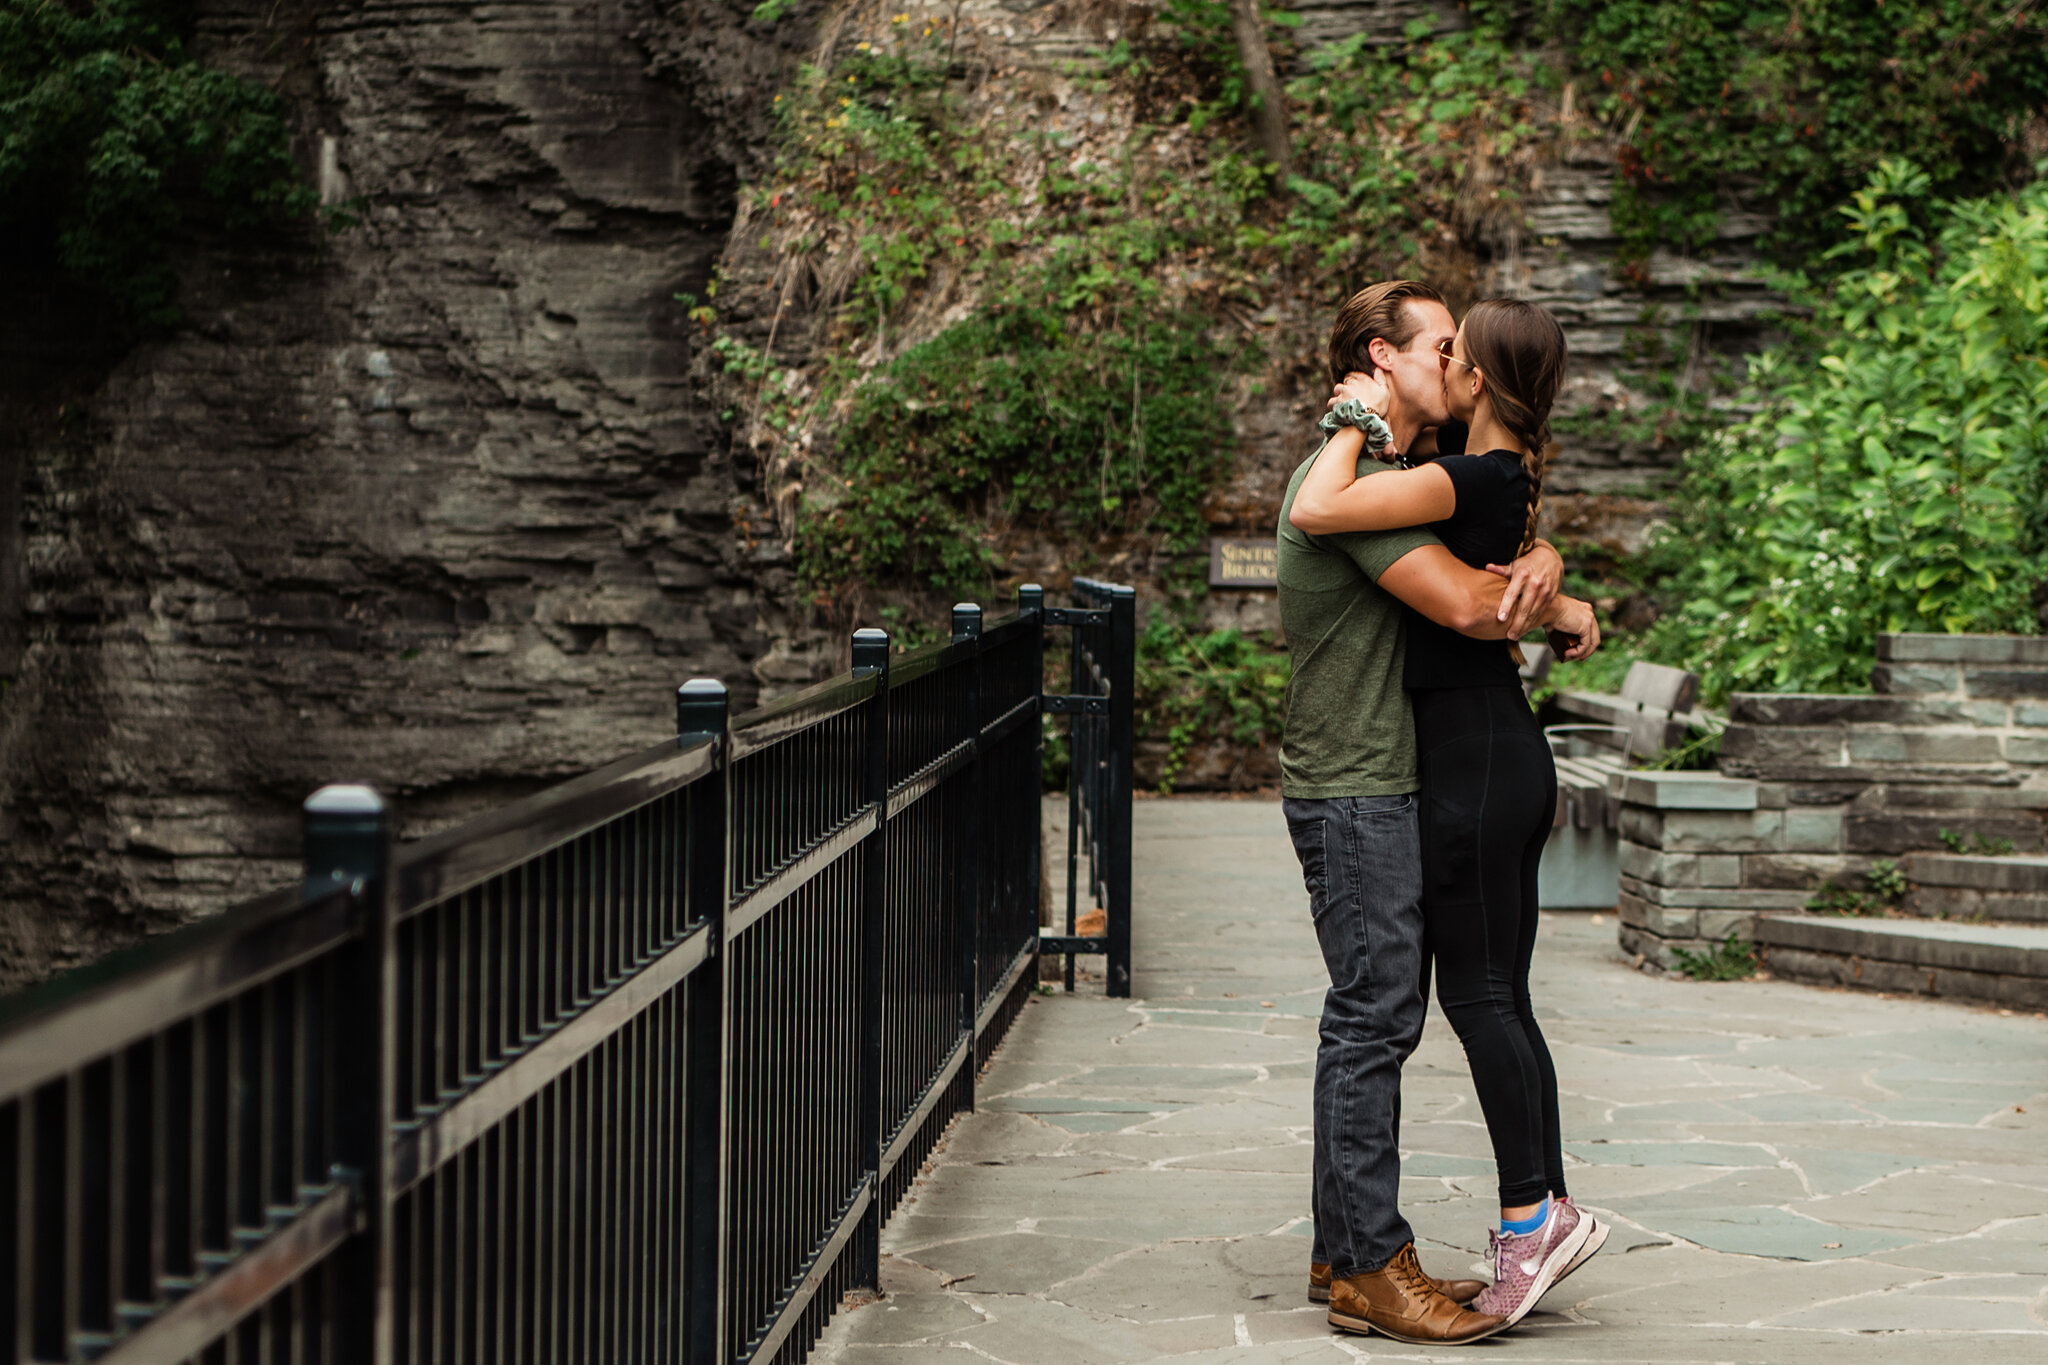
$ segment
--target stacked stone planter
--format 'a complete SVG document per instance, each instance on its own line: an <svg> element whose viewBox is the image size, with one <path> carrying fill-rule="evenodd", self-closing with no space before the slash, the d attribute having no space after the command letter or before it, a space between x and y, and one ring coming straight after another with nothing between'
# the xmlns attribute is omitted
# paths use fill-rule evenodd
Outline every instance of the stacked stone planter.
<svg viewBox="0 0 2048 1365"><path fill-rule="evenodd" d="M1840 847L1840 821L1811 820L1812 812L1763 808L1759 782L1707 772L1663 773L1629 772L1614 778L1610 792L1623 802L1620 818L1619 940L1623 949L1665 969L1679 966L1674 949L1707 951L1731 934L1750 940L1759 911L1801 909L1810 894L1801 878L1807 856L1826 854Z"/></svg>
<svg viewBox="0 0 2048 1365"><path fill-rule="evenodd" d="M1626 773L1615 778L1612 791L1620 800L1621 946L1663 967L1676 966L1673 948L1701 949L1734 934L1754 939L1758 914L1799 910L1825 880L1857 888L1874 861L1942 847L1941 831L2008 840L2022 855L2041 851L2048 808L2048 638L1969 636L1891 635L1880 637L1871 695L1737 694L1716 773Z"/></svg>

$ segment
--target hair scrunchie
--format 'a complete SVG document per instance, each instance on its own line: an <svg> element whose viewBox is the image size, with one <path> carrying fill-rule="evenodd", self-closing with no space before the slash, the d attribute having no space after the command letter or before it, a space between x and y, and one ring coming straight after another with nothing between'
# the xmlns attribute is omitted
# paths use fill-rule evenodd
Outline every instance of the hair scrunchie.
<svg viewBox="0 0 2048 1365"><path fill-rule="evenodd" d="M1326 433L1333 435L1340 427L1350 426L1359 430L1363 436L1366 453L1377 460L1392 446L1392 433L1384 419L1356 398L1346 398L1338 403L1318 420L1318 427Z"/></svg>

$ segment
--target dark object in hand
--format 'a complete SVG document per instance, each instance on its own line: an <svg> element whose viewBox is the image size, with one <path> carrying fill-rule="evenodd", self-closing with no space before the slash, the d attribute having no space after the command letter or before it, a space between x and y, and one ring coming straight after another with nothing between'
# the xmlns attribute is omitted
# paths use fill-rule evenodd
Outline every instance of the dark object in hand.
<svg viewBox="0 0 2048 1365"><path fill-rule="evenodd" d="M1568 652L1579 644L1579 637L1554 629L1546 629L1546 641L1554 656L1561 661L1566 659Z"/></svg>

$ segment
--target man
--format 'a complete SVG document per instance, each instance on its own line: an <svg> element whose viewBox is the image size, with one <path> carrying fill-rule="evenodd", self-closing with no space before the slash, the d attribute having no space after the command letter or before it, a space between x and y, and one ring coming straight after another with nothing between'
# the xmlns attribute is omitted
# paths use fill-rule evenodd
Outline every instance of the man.
<svg viewBox="0 0 2048 1365"><path fill-rule="evenodd" d="M1398 1211L1398 1110L1401 1067L1422 1035L1427 992L1413 720L1402 681L1403 604L1468 636L1516 639L1555 596L1563 567L1554 549L1541 542L1504 577L1467 567L1423 529L1311 536L1291 526L1289 514L1313 456L1291 479L1278 521L1278 604L1293 663L1281 756L1283 805L1310 895L1311 910L1331 981L1322 1018L1315 1084L1312 1300L1329 1295L1333 1325L1369 1324L1375 1331L1411 1343L1462 1344L1499 1332L1506 1320L1459 1307L1484 1288L1478 1281L1433 1281L1416 1262L1412 1230ZM1396 450L1414 452L1448 419L1437 352L1457 331L1438 291L1417 281L1373 285L1347 301L1332 332L1332 377L1377 368L1391 394L1384 417ZM1361 457L1361 478L1385 468Z"/></svg>

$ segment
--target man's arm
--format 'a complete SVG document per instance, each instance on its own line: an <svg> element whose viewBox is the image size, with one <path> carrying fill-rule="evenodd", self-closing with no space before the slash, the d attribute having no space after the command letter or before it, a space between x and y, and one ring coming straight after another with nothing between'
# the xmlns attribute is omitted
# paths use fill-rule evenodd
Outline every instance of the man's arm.
<svg viewBox="0 0 2048 1365"><path fill-rule="evenodd" d="M1561 558L1546 542L1538 541L1529 554L1515 561L1510 571L1472 569L1438 544L1409 550L1378 576L1379 585L1433 621L1471 637L1485 639L1521 639L1533 625L1550 625L1561 572Z"/></svg>
<svg viewBox="0 0 2048 1365"><path fill-rule="evenodd" d="M1509 580L1482 570L1470 568L1439 543L1409 550L1378 576L1378 585L1429 619L1469 637L1494 640L1520 637L1521 632L1510 633L1511 623L1499 619L1499 605Z"/></svg>

